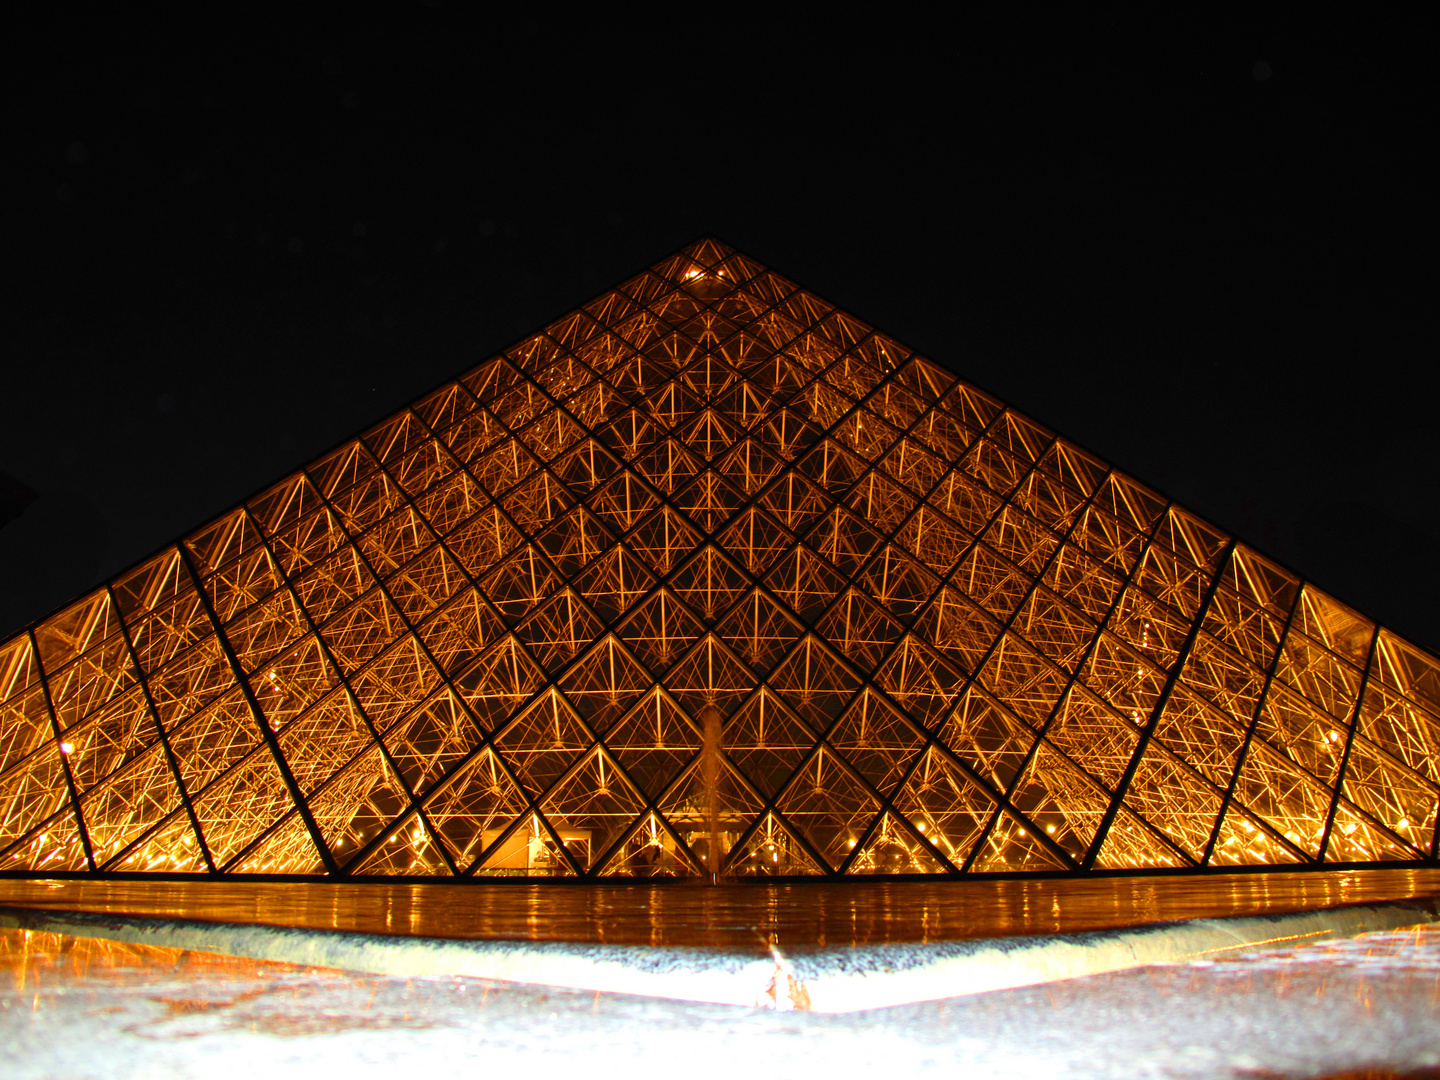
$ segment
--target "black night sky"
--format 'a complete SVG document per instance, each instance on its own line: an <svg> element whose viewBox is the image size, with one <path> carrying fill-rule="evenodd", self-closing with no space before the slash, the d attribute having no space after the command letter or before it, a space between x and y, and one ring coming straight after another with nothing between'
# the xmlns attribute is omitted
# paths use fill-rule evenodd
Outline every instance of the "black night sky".
<svg viewBox="0 0 1440 1080"><path fill-rule="evenodd" d="M576 16L557 6L495 19L492 5L401 3L338 8L330 22L220 7L104 26L52 14L15 34L30 62L14 93L7 250L10 260L0 458L0 637L39 617L448 378L701 235L713 234L945 365L1435 652L1440 649L1440 438L1435 423L1434 334L1420 323L1437 292L1423 192L1434 184L1419 26L1306 15L1152 23L1125 13L1041 13L1000 24L962 17L833 25L822 7L778 19L773 10L707 6L676 24L672 7Z"/></svg>

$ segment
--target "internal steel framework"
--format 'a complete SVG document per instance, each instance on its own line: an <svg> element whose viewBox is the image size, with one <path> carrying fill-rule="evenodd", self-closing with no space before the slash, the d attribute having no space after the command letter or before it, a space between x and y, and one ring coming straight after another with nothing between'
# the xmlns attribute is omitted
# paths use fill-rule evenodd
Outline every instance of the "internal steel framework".
<svg viewBox="0 0 1440 1080"><path fill-rule="evenodd" d="M1040 873L1434 861L1440 791L1440 663L1195 517L899 344L716 241L701 241L447 385L0 647L0 874L185 873L366 877L691 876Z"/></svg>

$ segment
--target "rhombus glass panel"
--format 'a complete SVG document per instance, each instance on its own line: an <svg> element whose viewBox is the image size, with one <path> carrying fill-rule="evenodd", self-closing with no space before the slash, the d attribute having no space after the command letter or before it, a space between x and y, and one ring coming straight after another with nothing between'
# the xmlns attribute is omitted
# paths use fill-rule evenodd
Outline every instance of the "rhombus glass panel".
<svg viewBox="0 0 1440 1080"><path fill-rule="evenodd" d="M1440 661L955 375L719 242L701 240L435 390L0 646L0 874L245 874L379 878L882 876L1172 871L1434 861L1440 804Z"/></svg>

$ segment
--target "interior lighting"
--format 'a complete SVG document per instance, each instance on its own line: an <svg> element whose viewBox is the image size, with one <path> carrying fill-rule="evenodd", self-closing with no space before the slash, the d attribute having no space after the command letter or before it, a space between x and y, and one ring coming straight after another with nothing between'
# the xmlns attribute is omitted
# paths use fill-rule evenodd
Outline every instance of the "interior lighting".
<svg viewBox="0 0 1440 1080"><path fill-rule="evenodd" d="M279 557L279 547L310 544L310 497L299 497L321 477L357 521L383 518L387 496L362 479L373 456L403 472L408 527L354 530L377 566L432 566L405 572L417 615L457 602L421 642L383 606L341 597L309 641L306 665L293 642L285 688L273 643L288 642L298 591L288 582L244 616L253 625L232 636L233 653L221 664L210 648L224 642L188 624L173 626L160 602L162 579L189 588L178 546L154 556L139 617L156 640L128 653L163 701L165 726L197 733L195 753L228 763L233 730L258 745L255 763L276 790L271 797L231 797L235 838L249 835L265 854L239 858L236 866L317 878L309 832L314 818L357 821L350 839L337 838L332 866L342 877L373 878L421 866L418 849L451 866L446 820L470 823L474 848L461 872L556 874L605 868L611 841L623 849L609 865L637 873L684 871L708 877L708 858L732 859L719 840L764 835L770 842L733 859L737 876L794 851L787 874L805 862L804 850L831 850L842 823L848 830L845 872L914 870L912 838L951 854L962 872L980 851L986 871L1025 869L1019 849L1033 821L1055 851L1062 818L1082 810L1068 764L1047 754L1032 756L1022 783L1037 795L1028 812L984 784L1036 702L1021 656L1005 678L980 680L994 699L987 716L959 704L904 792L883 793L863 780L865 757L900 753L862 703L874 694L934 696L947 655L989 655L1000 648L1010 626L962 615L966 603L1036 584L1046 542L1017 531L1003 567L964 551L929 510L977 518L963 491L987 489L987 515L1022 509L1036 488L1015 492L1005 467L968 455L982 427L987 445L1031 439L1028 421L922 358L890 353L878 336L868 362L839 342L857 331L847 317L790 290L760 268L707 240L645 273L642 299L619 290L575 314L559 336L543 331L339 450L308 481L302 472L289 477L252 505L262 534L256 555ZM183 812L174 833L140 846L151 800L171 797L160 723L136 724L131 757L160 763L72 806L66 784L87 783L111 752L90 733L115 719L46 674L96 650L110 624L75 623L73 614L111 603L105 588L31 633L0 642L0 680L7 687L56 630L71 636L56 661L35 670L80 726L24 728L67 758L61 770L12 758L0 770L0 832L8 837L9 873L76 861L79 844L118 859L119 837L133 838L126 869L194 869L205 842ZM1210 602L1193 613L1168 615L1164 631L1142 615L1141 656L1093 625L1076 639L1077 654L1097 658L1074 678L1107 705L1073 717L1072 746L1102 748L1131 776L1141 763L1133 737L1155 718L1140 709L1153 633L1156 659L1177 640L1193 641L1196 655L1174 676L1210 700L1164 721L1202 755L1219 726L1253 730L1253 710L1200 670L1200 629L1231 621L1230 638L1246 637L1247 612L1280 572L1246 568L1256 555L1208 526L1196 524L1216 564L1206 573L1235 606ZM1194 799L1204 778L1178 771L1153 794L1157 820L1192 818L1197 833L1218 835L1217 863L1290 862L1291 847L1317 867L1317 853L1338 825L1347 860L1368 858L1369 820L1418 848L1433 822L1382 826L1403 799L1338 818L1302 810L1285 770L1250 755L1241 786L1202 816ZM1400 775L1410 747L1426 737L1425 721L1388 709L1384 724L1330 729L1317 708L1306 737L1318 734L1335 764L1353 740L1358 750L1377 742ZM1076 448L1054 439L1043 480L1071 499L1129 500L1133 482L1102 463L1069 461ZM1026 608L1036 640L1066 640L1092 597L1088 571L1047 576L1045 607ZM236 508L184 541L196 556L198 588L226 569L251 510ZM381 753L350 753L373 725L398 758L446 764L426 787L447 786L420 814ZM1148 825L1111 796L1115 867L1187 866L1186 856L1143 855ZM669 794L707 771L684 763L695 753L691 720L707 701L720 716L724 762L705 791ZM926 549L945 592L909 599L895 582L902 561ZM791 778L753 807L727 776L749 790L767 788L771 750L825 765ZM838 772L878 797L863 811L840 792L827 794L830 755ZM1261 678L1264 665L1242 650L1215 661L1239 682ZM350 764L320 795L302 775L343 753ZM912 817L908 834L897 824L908 811L938 812L966 836L957 852L934 821ZM904 626L900 657L872 652L895 615ZM810 481L845 491L843 517L820 516L825 496ZM354 672L354 687L324 673L348 656L369 658ZM316 539L340 542L346 525L321 511ZM1374 671L1402 644L1386 633L1366 662ZM782 844L765 806L796 811ZM1416 679L1440 678L1440 662L1415 651ZM436 557L412 555L421 536L445 535ZM775 732L771 709L801 713L792 731ZM842 740L804 731L812 721L847 726ZM892 450L886 440L910 431L936 455L925 466L910 434ZM862 596L842 620L831 587ZM450 716L428 704L432 693L460 695ZM1346 795L1343 777L1326 783L1318 806ZM307 829L277 829L310 800ZM280 785L270 754L283 754L296 774ZM466 566L473 620L450 563ZM492 622L525 624L523 646ZM37 833L51 826L66 842L54 849ZM119 658L96 678L129 677ZM256 739L255 722L288 738ZM1399 851L1379 849L1374 858L1399 863ZM739 327L777 320L763 335ZM538 807L556 808L543 830ZM137 720L162 702L132 708Z"/></svg>

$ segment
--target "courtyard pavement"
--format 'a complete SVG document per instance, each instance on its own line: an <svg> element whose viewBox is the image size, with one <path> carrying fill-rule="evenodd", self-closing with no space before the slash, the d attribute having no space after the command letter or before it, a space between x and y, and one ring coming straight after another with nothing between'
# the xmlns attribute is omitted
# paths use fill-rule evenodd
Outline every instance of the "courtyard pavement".
<svg viewBox="0 0 1440 1080"><path fill-rule="evenodd" d="M0 930L0 1075L12 1080L51 1078L373 1076L420 1080L452 1076L695 1077L910 1076L1117 1078L1440 1077L1440 927L1429 925L1196 962L1162 965L1017 989L840 1015L785 1012L556 989L457 977L381 977L28 930Z"/></svg>

